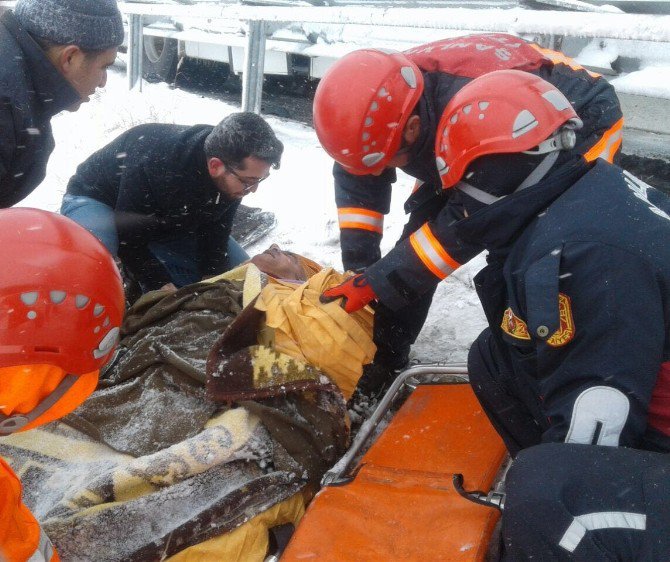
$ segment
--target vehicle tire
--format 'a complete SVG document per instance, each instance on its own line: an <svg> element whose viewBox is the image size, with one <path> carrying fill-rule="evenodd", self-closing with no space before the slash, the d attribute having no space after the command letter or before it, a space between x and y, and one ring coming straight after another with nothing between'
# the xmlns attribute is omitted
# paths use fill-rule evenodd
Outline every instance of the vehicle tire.
<svg viewBox="0 0 670 562"><path fill-rule="evenodd" d="M226 84L230 73L228 64L184 56L179 62L177 68L174 82L176 87L189 90L218 92L219 91L225 91L227 84Z"/></svg>
<svg viewBox="0 0 670 562"><path fill-rule="evenodd" d="M145 35L143 39L144 46L142 68L144 79L150 82L158 82L162 81L170 83L173 82L176 74L178 59L178 43L176 39L172 39Z"/></svg>

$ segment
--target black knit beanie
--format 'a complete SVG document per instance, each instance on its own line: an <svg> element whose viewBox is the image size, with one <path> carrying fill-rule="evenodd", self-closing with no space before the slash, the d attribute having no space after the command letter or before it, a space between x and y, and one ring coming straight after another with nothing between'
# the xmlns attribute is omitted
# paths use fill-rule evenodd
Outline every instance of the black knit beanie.
<svg viewBox="0 0 670 562"><path fill-rule="evenodd" d="M124 32L122 18L117 6L116 0L18 0L14 9L15 15L21 26L34 37L47 40L59 45L73 44L85 50L104 50L118 46L123 42Z"/></svg>

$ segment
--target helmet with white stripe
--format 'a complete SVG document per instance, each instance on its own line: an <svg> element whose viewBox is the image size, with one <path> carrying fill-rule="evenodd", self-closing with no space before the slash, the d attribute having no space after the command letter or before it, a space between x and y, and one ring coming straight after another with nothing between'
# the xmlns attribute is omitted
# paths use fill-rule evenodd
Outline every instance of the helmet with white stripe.
<svg viewBox="0 0 670 562"><path fill-rule="evenodd" d="M348 54L335 63L321 80L315 94L313 111L315 129L320 142L329 155L352 174L361 175L381 172L400 149L403 130L423 91L424 82L422 72L408 57L399 52L390 52L374 49L361 49Z"/></svg>

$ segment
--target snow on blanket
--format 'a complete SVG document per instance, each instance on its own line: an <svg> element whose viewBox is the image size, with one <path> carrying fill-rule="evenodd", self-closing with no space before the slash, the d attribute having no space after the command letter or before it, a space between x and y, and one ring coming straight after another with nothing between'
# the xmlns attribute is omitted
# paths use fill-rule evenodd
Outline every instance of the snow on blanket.
<svg viewBox="0 0 670 562"><path fill-rule="evenodd" d="M157 560L232 529L259 513L294 494L305 484L294 470L265 470L260 466L272 464L273 443L263 425L243 408L234 408L212 419L201 433L154 454L136 458L119 452L59 422L30 432L17 434L3 440L0 451L23 480L26 503L40 521L64 561L88 561L93 556L100 561Z"/></svg>
<svg viewBox="0 0 670 562"><path fill-rule="evenodd" d="M157 292L146 295L130 309L123 325L120 357L107 372L93 396L69 417L39 429L6 437L0 443L0 452L22 479L26 504L38 518L64 561L101 561L158 560L233 529L317 480L343 451L346 437L342 396L332 383L323 386L331 391L287 394L276 384L277 392L255 401L253 393L237 406L216 407L204 394L204 364L212 342L241 310L241 286L229 281L191 285L171 294ZM282 361L266 367L283 381ZM324 374L305 369L302 379L324 378ZM297 436L294 427L303 428Z"/></svg>

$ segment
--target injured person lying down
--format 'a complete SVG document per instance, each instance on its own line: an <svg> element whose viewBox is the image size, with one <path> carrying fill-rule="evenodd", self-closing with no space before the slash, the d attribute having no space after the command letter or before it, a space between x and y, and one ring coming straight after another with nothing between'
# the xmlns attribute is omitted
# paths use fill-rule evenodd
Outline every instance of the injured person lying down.
<svg viewBox="0 0 670 562"><path fill-rule="evenodd" d="M321 291L342 282L345 276L273 246L249 262L218 277L170 292L158 291L145 294L126 312L118 354L103 372L97 389L88 401L61 421L1 439L0 452L24 481L24 498L65 561L138 561L143 560L260 561L267 556L273 528L298 522L323 473L346 451L349 435L345 405L365 364L375 355L370 308L350 316L336 303L320 304Z"/></svg>

